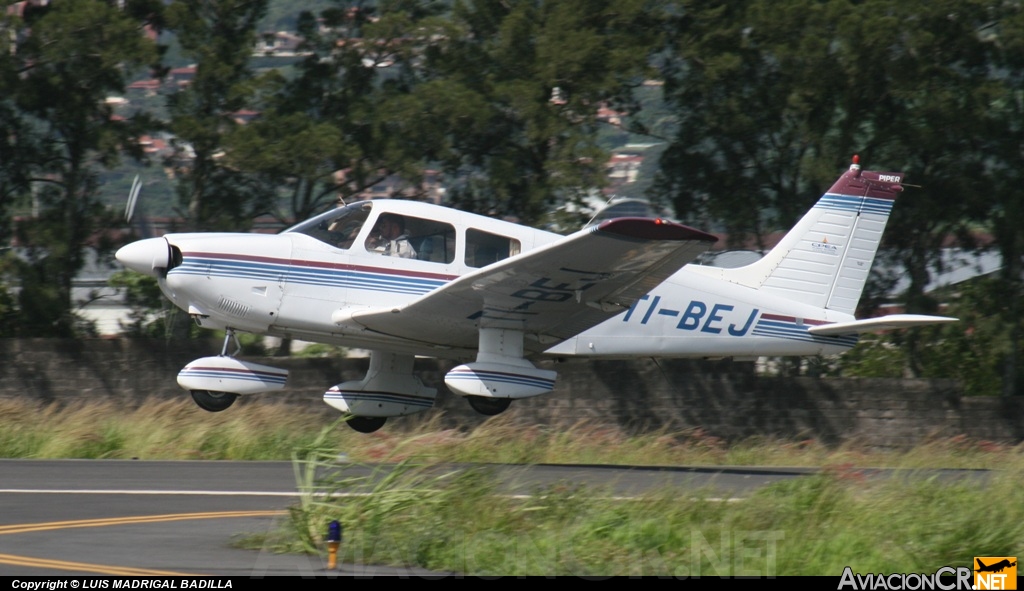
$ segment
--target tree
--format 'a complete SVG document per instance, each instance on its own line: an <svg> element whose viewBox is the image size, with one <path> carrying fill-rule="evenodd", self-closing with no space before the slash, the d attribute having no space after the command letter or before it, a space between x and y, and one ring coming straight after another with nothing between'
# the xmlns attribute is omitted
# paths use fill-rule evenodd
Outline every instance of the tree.
<svg viewBox="0 0 1024 591"><path fill-rule="evenodd" d="M297 21L303 41L297 50L306 56L294 66L295 74L289 78L276 69L264 74L254 86L260 117L248 125L236 128L226 136L228 162L240 169L255 174L290 199L290 208L281 215L303 219L339 197L344 198L363 190L395 172L404 172L410 181L421 175L423 156L392 147L404 145L401 138L390 138L384 122L397 118L388 104L381 78L394 77L407 40L397 38L423 16L406 12L403 3L418 7L419 2L380 3L375 7L362 2L340 2L316 16L304 12ZM371 31L374 21L378 32Z"/></svg>
<svg viewBox="0 0 1024 591"><path fill-rule="evenodd" d="M272 196L253 179L223 164L224 136L236 126L235 116L247 106L250 93L247 83L251 75L250 60L257 38L256 27L266 10L267 0L174 0L166 10L168 28L175 33L185 55L195 60L195 75L183 89L169 97L170 129L177 137L179 153L176 159L179 198L186 209L186 224L190 230L244 229L256 214L267 210Z"/></svg>
<svg viewBox="0 0 1024 591"><path fill-rule="evenodd" d="M606 155L597 142L598 108L605 104L628 112L637 108L632 92L648 71L649 50L655 46L656 3L637 0L626 2L458 2L445 14L443 5L419 0L396 0L384 2L340 2L314 19L309 13L298 20L306 56L293 79L271 74L259 121L232 134L229 156L240 167L283 180L297 212L304 214L336 192L344 197L366 189L389 175L396 175L416 187L428 167L444 170L449 199L460 207L537 222L552 207L603 184Z"/></svg>
<svg viewBox="0 0 1024 591"><path fill-rule="evenodd" d="M767 233L789 225L821 195L837 168L858 152L871 165L902 171L924 187L907 191L894 211L886 237L888 247L911 279L905 305L910 312L933 312L937 304L924 293L932 270L940 264L940 246L948 236L961 233L984 213L981 200L987 192L985 136L978 132L991 128L989 105L993 90L989 40L980 32L992 18L987 2L898 2L882 0L859 2L805 0L783 4L764 2L713 2L700 0L689 4L672 22L670 56L665 60L666 91L680 118L678 135L663 157L660 189L671 193L680 216L692 222L720 222L735 237L754 236L762 248ZM921 370L915 352L915 332L906 338L910 371Z"/></svg>
<svg viewBox="0 0 1024 591"><path fill-rule="evenodd" d="M1019 3L1001 3L990 14L990 20L979 28L979 34L988 40L993 50L990 67L996 87L991 94L989 103L990 123L984 134L989 140L985 146L986 155L984 173L991 183L985 187L986 226L991 230L1003 263L993 291L998 290L998 297L993 299L998 305L982 308L998 321L994 324L1003 333L992 341L1004 343L1002 347L991 347L990 352L1001 357L1002 395L1021 395L1024 391L1024 380L1020 379L1020 369L1022 330L1021 303L1024 298L1024 236L1019 229L1024 215L1024 151L1024 69L1024 55L1024 11Z"/></svg>
<svg viewBox="0 0 1024 591"><path fill-rule="evenodd" d="M421 140L449 175L449 196L455 204L474 210L518 218L532 224L556 205L603 184L606 154L597 142L598 108L602 105L630 113L638 108L631 91L648 75L650 52L657 44L658 4L641 0L618 1L496 2L470 0L454 4L451 23L440 39L423 50L423 81L411 93L420 115L415 126L401 130L414 141Z"/></svg>
<svg viewBox="0 0 1024 591"><path fill-rule="evenodd" d="M671 195L679 217L694 224L721 223L735 243L741 244L751 237L762 250L768 233L789 226L821 195L822 185L834 179L836 167L857 150L870 150L865 113L872 106L848 93L843 64L859 65L857 61L845 59L846 46L837 29L841 21L850 17L844 3L803 0L782 5L765 2L714 2L697 0L669 21L669 46L663 62L666 97L678 116L678 134L665 152L657 190ZM856 83L866 86L859 93L870 94L881 83L870 77Z"/></svg>
<svg viewBox="0 0 1024 591"><path fill-rule="evenodd" d="M21 287L19 298L24 333L36 336L70 336L74 331L71 290L72 279L83 264L83 250L109 223L97 198L96 167L113 165L123 151L132 149L139 131L135 121L116 119L104 100L109 94L123 92L128 71L157 61L156 45L142 33L144 24L112 2L85 0L55 3L28 16L15 48L13 70L8 66L2 70L17 73L17 80L9 78L3 83L10 93L0 108L7 111L5 140L25 149L14 160L22 171L16 174L4 169L0 187L22 194L31 185L34 215L18 224L16 236L24 254L17 264Z"/></svg>

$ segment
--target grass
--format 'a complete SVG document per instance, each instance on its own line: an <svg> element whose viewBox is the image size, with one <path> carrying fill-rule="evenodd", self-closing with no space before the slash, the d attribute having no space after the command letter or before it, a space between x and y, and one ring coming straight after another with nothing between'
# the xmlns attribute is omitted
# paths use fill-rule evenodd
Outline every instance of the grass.
<svg viewBox="0 0 1024 591"><path fill-rule="evenodd" d="M497 417L472 430L445 429L438 420L404 432L393 425L369 436L353 432L328 414L264 400L242 402L224 413L203 413L185 397L180 400L147 400L133 407L108 401L85 401L64 405L0 399L0 456L12 458L100 458L293 460L303 496L279 531L247 538L247 546L272 551L324 554L322 535L331 519L345 525L342 561L407 566L476 575L663 575L672 576L817 575L838 576L847 565L857 573L933 572L942 566L968 566L974 556L1021 556L1024 552L1024 448L958 438L935 440L908 451L871 450L851 445L834 449L813 441L751 440L730 444L697 430L631 436L603 426L584 423L562 428L518 424L508 417ZM661 490L631 499L614 498L606 491L561 483L515 499L501 493L486 462L689 465L823 466L822 473L762 488L743 502L716 502L711 491ZM864 478L864 467L999 469L986 485L938 482L922 477L880 480ZM369 478L357 477L335 460L343 453L353 462L385 467ZM475 469L452 471L447 466L455 461L479 463Z"/></svg>
<svg viewBox="0 0 1024 591"><path fill-rule="evenodd" d="M135 406L127 406L110 401L79 401L67 405L45 404L20 400L0 400L0 457L13 458L150 459L226 459L249 460L287 459L292 450L306 445L316 437L316 429L310 432L310 425L326 424L328 419L309 412L298 412L278 404L238 404L237 412L207 413L200 410L189 400L149 399Z"/></svg>
<svg viewBox="0 0 1024 591"><path fill-rule="evenodd" d="M400 418L374 434L359 434L338 423L339 415L275 402L269 397L242 400L223 413L209 413L198 409L186 395L178 399L148 399L130 405L109 400L83 400L64 405L17 399L0 399L0 457L14 458L291 460L294 452L314 446L328 446L359 462L398 461L410 458L446 462L552 463L654 465L859 466L915 468L1024 468L1024 446L1010 446L960 437L931 440L911 450L878 450L851 444L832 448L811 439L793 441L758 438L729 443L697 429L631 435L612 427L589 423L555 427L517 423L512 416L500 415L471 430L444 428L438 418L408 429Z"/></svg>
<svg viewBox="0 0 1024 591"><path fill-rule="evenodd" d="M714 576L840 575L847 565L856 573L932 573L944 566L971 566L973 556L1016 556L1024 553L1024 493L1020 471L1002 471L984 486L975 482L943 483L922 477L869 480L858 470L838 469L765 487L741 502L722 502L709 491L660 490L633 499L616 498L604 491L561 483L519 498L502 494L485 466L454 473L432 463L408 457L371 477L350 476L346 466L333 463L333 451L326 448L296 458L300 485L307 494L281 530L269 536L250 540L251 547L282 552L324 553L322 534L331 520L340 521L345 531L340 560L363 564L385 564L475 575Z"/></svg>

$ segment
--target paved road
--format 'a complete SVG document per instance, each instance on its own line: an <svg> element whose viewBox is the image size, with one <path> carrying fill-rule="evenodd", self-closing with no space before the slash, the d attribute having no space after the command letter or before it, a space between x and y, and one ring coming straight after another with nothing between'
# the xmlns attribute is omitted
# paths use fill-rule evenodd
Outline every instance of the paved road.
<svg viewBox="0 0 1024 591"><path fill-rule="evenodd" d="M320 557L278 555L268 550L242 550L231 545L241 535L266 533L279 527L287 508L298 500L294 471L289 462L111 461L71 460L0 460L0 575L102 575L339 576L400 576L437 575L420 570L344 565L337 571L327 571ZM674 468L670 469L593 466L487 466L449 466L445 469L493 469L508 494L529 494L557 483L595 485L620 496L663 487L689 491L706 490L711 497L741 498L760 486L813 473L814 469ZM371 474L371 468L353 465L345 469L352 475ZM970 472L944 471L942 477L958 478Z"/></svg>

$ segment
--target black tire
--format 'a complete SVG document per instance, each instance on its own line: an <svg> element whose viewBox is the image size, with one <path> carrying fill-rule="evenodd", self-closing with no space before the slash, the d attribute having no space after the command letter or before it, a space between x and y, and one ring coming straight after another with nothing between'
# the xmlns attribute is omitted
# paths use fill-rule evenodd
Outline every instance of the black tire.
<svg viewBox="0 0 1024 591"><path fill-rule="evenodd" d="M200 408L209 412L219 412L225 410L231 406L239 396L237 394L224 392L211 391L193 390L191 394L194 401Z"/></svg>
<svg viewBox="0 0 1024 591"><path fill-rule="evenodd" d="M477 413L488 416L498 415L508 409L511 403L512 398L496 398L477 396L465 396L470 405Z"/></svg>
<svg viewBox="0 0 1024 591"><path fill-rule="evenodd" d="M380 429L386 422L386 417L351 416L347 421L348 426L354 430L361 433L371 433Z"/></svg>

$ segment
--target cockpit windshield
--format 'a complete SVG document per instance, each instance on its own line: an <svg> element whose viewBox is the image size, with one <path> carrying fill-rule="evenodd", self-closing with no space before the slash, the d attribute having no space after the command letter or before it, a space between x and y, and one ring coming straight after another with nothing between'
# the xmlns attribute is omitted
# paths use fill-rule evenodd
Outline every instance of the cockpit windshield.
<svg viewBox="0 0 1024 591"><path fill-rule="evenodd" d="M378 216L371 216L374 206L372 201L364 201L331 210L288 228L284 232L302 233L338 249L349 250L358 238L363 237L357 248L365 249L368 253L435 263L451 264L455 261L456 243L456 227L451 223L386 211ZM505 258L511 254L509 250L507 238L504 244L498 244L501 255L492 255L488 263ZM366 228L369 219L373 219L372 227Z"/></svg>
<svg viewBox="0 0 1024 591"><path fill-rule="evenodd" d="M283 232L296 232L305 234L337 248L344 249L350 248L366 221L372 208L372 202L358 202L331 210L288 228Z"/></svg>

